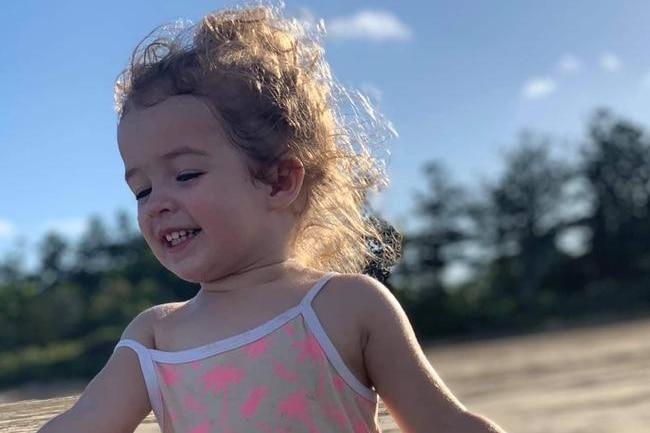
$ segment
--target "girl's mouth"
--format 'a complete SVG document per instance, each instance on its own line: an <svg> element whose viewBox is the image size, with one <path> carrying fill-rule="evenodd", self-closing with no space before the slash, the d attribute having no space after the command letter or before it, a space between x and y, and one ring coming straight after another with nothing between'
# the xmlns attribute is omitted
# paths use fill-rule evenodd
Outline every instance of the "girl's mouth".
<svg viewBox="0 0 650 433"><path fill-rule="evenodd" d="M169 248L174 247L181 244L186 241L196 236L202 229L186 229L184 230L174 231L174 232L167 234L163 237L165 245Z"/></svg>

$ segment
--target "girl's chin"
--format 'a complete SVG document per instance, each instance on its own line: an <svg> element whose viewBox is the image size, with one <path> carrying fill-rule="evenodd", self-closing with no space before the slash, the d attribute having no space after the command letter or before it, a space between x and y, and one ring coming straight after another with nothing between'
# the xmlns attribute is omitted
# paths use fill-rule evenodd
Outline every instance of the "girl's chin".
<svg viewBox="0 0 650 433"><path fill-rule="evenodd" d="M185 281L196 284L208 284L213 283L221 279L225 276L230 274L227 271L215 272L212 268L210 272L196 270L182 269L176 268L167 268L179 278Z"/></svg>
<svg viewBox="0 0 650 433"><path fill-rule="evenodd" d="M186 266L177 263L165 267L179 278L188 282L198 284L207 283L219 277L217 272L217 276L211 267L209 271L204 268L187 266Z"/></svg>
<svg viewBox="0 0 650 433"><path fill-rule="evenodd" d="M185 281L192 283L200 284L202 282L207 278L202 273L190 270L182 269L178 269L178 267L167 267L167 269L173 273L179 278Z"/></svg>
<svg viewBox="0 0 650 433"><path fill-rule="evenodd" d="M164 257L159 258L159 261L163 266L165 268L176 276L181 279L189 282L196 283L200 281L202 273L197 269L187 262L181 263L170 260L163 256Z"/></svg>

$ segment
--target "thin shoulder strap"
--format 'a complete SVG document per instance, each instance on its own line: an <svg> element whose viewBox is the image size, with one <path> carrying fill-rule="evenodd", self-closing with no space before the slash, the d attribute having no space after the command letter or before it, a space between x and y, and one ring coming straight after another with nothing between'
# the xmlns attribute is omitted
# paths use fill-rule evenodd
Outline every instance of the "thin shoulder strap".
<svg viewBox="0 0 650 433"><path fill-rule="evenodd" d="M309 328L333 366L340 376L358 393L363 396L371 402L376 403L377 399L377 393L372 389L367 387L357 379L355 375L349 370L338 351L329 337L311 304L314 298L335 273L328 273L311 288L303 300L303 306L302 313L306 321Z"/></svg>
<svg viewBox="0 0 650 433"><path fill-rule="evenodd" d="M137 341L129 339L123 339L118 342L114 349L114 351L121 347L126 347L132 350L137 354L150 401L151 406L161 426L163 425L163 417L164 413L162 403L162 398L150 351L149 349Z"/></svg>
<svg viewBox="0 0 650 433"><path fill-rule="evenodd" d="M336 273L330 272L325 274L322 278L313 285L301 301L301 305L304 307L310 306L313 300L319 292L324 286Z"/></svg>

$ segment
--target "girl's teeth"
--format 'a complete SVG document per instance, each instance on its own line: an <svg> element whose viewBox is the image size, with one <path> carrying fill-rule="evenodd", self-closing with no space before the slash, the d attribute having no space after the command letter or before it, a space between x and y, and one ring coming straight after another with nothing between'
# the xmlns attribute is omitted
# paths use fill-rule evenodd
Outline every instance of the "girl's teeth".
<svg viewBox="0 0 650 433"><path fill-rule="evenodd" d="M173 234L166 236L167 241L173 246L177 245L195 236L196 232L194 229L189 231L174 232Z"/></svg>
<svg viewBox="0 0 650 433"><path fill-rule="evenodd" d="M165 235L165 239L169 242L170 242L175 239L178 239L183 236L187 236L195 233L195 230L191 230L185 231L186 230L182 230L179 232L173 232L169 234Z"/></svg>

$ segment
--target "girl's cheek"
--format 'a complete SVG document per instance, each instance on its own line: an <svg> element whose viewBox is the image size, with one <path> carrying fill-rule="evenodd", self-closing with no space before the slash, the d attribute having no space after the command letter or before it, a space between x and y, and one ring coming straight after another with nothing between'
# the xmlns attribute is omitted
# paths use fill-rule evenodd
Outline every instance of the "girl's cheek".
<svg viewBox="0 0 650 433"><path fill-rule="evenodd" d="M137 220L139 229L142 235L145 235L146 231L145 232L145 227L143 221L143 219L139 213L138 214Z"/></svg>
<svg viewBox="0 0 650 433"><path fill-rule="evenodd" d="M140 215L139 214L137 220L139 229L142 235L148 243L150 243L152 235L151 228L147 223L145 218Z"/></svg>

